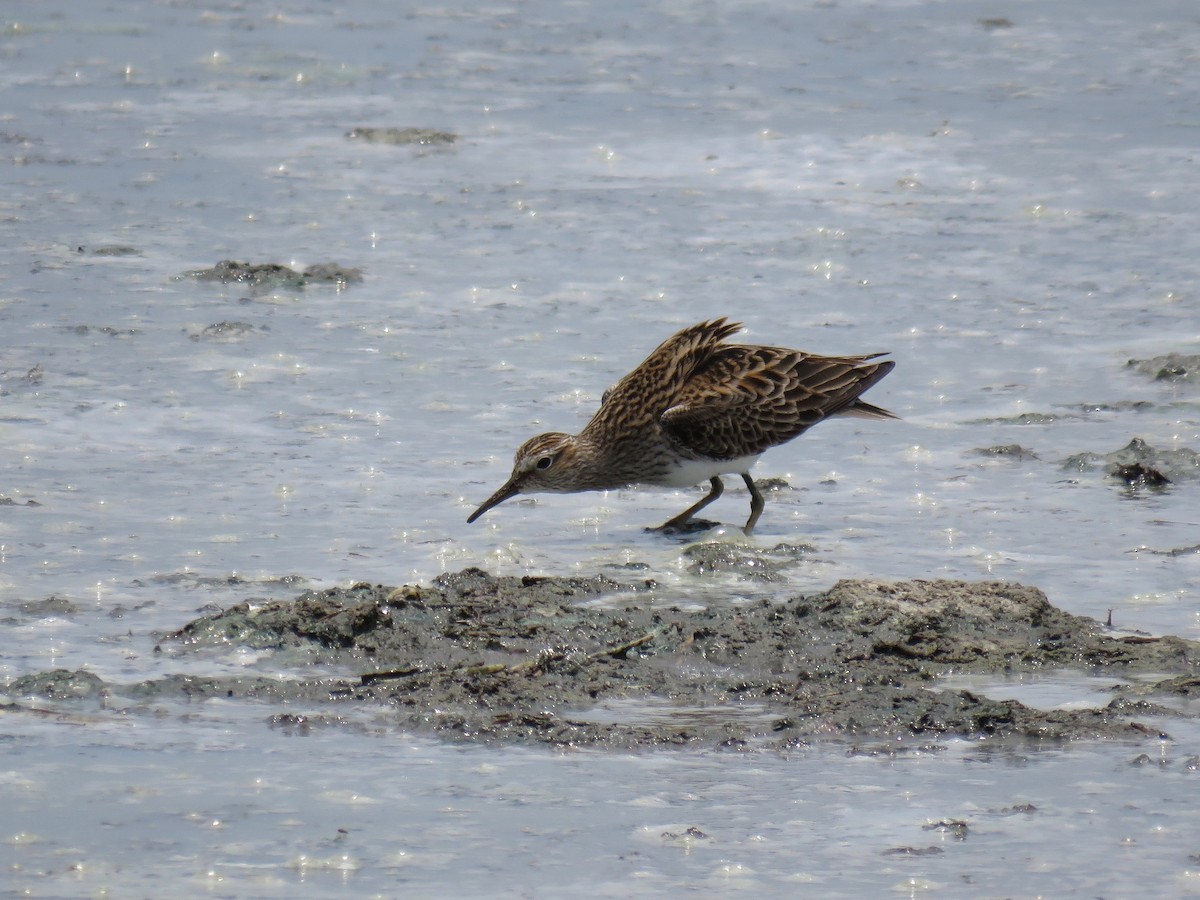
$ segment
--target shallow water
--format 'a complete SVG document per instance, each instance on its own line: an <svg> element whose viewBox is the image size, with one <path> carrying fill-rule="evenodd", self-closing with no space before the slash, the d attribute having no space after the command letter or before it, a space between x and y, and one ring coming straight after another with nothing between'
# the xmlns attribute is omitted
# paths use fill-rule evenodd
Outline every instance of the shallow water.
<svg viewBox="0 0 1200 900"><path fill-rule="evenodd" d="M841 576L1002 578L1041 586L1057 605L1128 628L1200 638L1200 554L1148 554L1197 544L1196 481L1141 493L1060 465L1078 451L1112 452L1138 435L1159 449L1200 448L1198 388L1147 379L1124 364L1170 351L1199 352L1196 140L1200 22L1169 2L1011 4L1002 11L981 3L698 4L413 8L398 15L370 2L186 6L141 1L117 6L11 2L0 19L0 148L10 163L0 207L0 466L0 601L6 605L0 676L65 666L130 683L178 669L154 656L154 639L210 605L359 580L400 583L475 564L497 572L587 573L643 563L668 595L714 602L824 588ZM170 884L221 895L446 891L533 893L586 884L612 893L819 888L824 895L932 888L949 894L1130 893L1152 881L1175 893L1197 892L1183 760L1197 751L1193 726L1171 722L1166 767L1127 765L1147 747L1034 748L991 755L974 744L882 761L821 748L787 760L672 754L632 758L441 747L394 734L385 722L290 737L265 727L266 710L209 704L147 712L80 709L78 721L5 713L0 808L16 887L47 895L100 888L147 894ZM721 314L747 323L747 339L840 354L892 350L898 367L870 396L903 422L835 421L766 456L757 471L793 486L772 494L753 543L810 542L818 551L780 586L688 573L682 545L643 532L694 500L693 491L624 491L509 502L468 527L464 517L506 477L513 448L538 430L578 428L610 385L676 327ZM264 293L175 277L223 259L361 267L362 284ZM927 818L966 817L995 840L965 840L935 858L880 855L943 840L919 829ZM436 128L460 135L451 147L396 147L346 139L361 125ZM747 514L746 494L733 486L709 512L736 527ZM254 667L258 656L234 649L197 667ZM973 449L1019 443L1036 457L987 459ZM22 610L52 594L69 599L73 615ZM222 321L251 326L240 338L203 332ZM987 811L1023 803L1040 814L1001 817ZM1064 675L1060 703L1077 699L1079 685ZM662 838L694 825L710 840ZM1021 413L1057 415L1045 425L1018 422Z"/></svg>
<svg viewBox="0 0 1200 900"><path fill-rule="evenodd" d="M75 896L107 890L125 895L312 896L540 896L572 890L590 896L678 896L682 893L790 896L1181 896L1196 893L1200 874L1192 855L1198 815L1192 797L1196 763L1154 746L1139 760L1133 746L1011 747L1000 751L963 741L941 751L913 749L895 756L857 756L827 749L800 752L789 758L715 754L613 755L447 747L409 738L368 722L356 738L339 729L300 735L262 728L263 709L198 710L172 739L132 721L10 725L9 769L0 785L15 831L1 849L12 888L37 896ZM73 802L72 815L47 816L66 796Z"/></svg>

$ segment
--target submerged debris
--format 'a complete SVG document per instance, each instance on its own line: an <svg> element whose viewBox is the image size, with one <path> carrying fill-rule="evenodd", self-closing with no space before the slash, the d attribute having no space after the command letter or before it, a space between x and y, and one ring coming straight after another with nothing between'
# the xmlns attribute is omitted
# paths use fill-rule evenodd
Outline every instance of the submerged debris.
<svg viewBox="0 0 1200 900"><path fill-rule="evenodd" d="M688 572L699 575L723 572L734 572L747 579L765 582L777 582L783 580L783 570L796 565L816 552L816 548L810 545L779 544L769 550L748 545L730 543L725 541L714 541L691 545L682 554L689 560Z"/></svg>
<svg viewBox="0 0 1200 900"><path fill-rule="evenodd" d="M1035 453L1017 444L1009 444L975 448L971 453L981 456L1022 460L1027 458L1032 459L1039 459Z"/></svg>
<svg viewBox="0 0 1200 900"><path fill-rule="evenodd" d="M102 245L90 248L83 246L78 246L75 251L81 254L88 253L97 256L102 256L117 257L141 255L141 251L135 247L127 245Z"/></svg>
<svg viewBox="0 0 1200 900"><path fill-rule="evenodd" d="M10 497L4 495L0 495L0 506L13 506L22 505L28 507L40 507L42 504L32 499L25 500L23 504L18 504L17 501ZM4 391L0 391L0 395L2 395Z"/></svg>
<svg viewBox="0 0 1200 900"><path fill-rule="evenodd" d="M136 328L115 328L111 326L91 326L84 324L58 326L58 330L64 333L70 333L82 336L94 332L115 338L127 338L137 336L142 332Z"/></svg>
<svg viewBox="0 0 1200 900"><path fill-rule="evenodd" d="M1200 544L1195 545L1166 549L1158 549L1146 547L1136 548L1127 552L1138 553L1148 553L1154 555L1160 555L1174 557L1185 556L1200 553Z"/></svg>
<svg viewBox="0 0 1200 900"><path fill-rule="evenodd" d="M1051 424L1066 419L1076 418L1076 414L1066 414L1030 412L1010 416L988 417L971 420L965 424L972 425L1042 425Z"/></svg>
<svg viewBox="0 0 1200 900"><path fill-rule="evenodd" d="M1125 483L1132 487L1161 487L1171 484L1171 480L1156 469L1139 463L1118 464L1109 472L1109 476Z"/></svg>
<svg viewBox="0 0 1200 900"><path fill-rule="evenodd" d="M1139 372L1160 381L1200 381L1200 354L1187 355L1179 353L1170 353L1144 360L1130 359L1127 364L1127 368L1133 368Z"/></svg>
<svg viewBox="0 0 1200 900"><path fill-rule="evenodd" d="M380 143L400 146L407 145L429 146L434 145L451 145L457 141L458 135L448 132L432 129L412 127L400 128L356 127L346 133L346 137L352 140L359 140L370 143Z"/></svg>
<svg viewBox="0 0 1200 900"><path fill-rule="evenodd" d="M5 689L7 693L15 697L28 697L33 696L53 700L75 700L107 696L108 689L103 680L94 674L83 670L56 669L49 671L23 676L16 679Z"/></svg>
<svg viewBox="0 0 1200 900"><path fill-rule="evenodd" d="M361 270L343 267L335 263L327 263L312 265L299 272L281 264L255 264L223 259L211 268L184 272L179 275L178 279L190 278L199 281L215 281L227 284L242 284L256 290L301 289L309 284L326 283L342 287L363 281Z"/></svg>
<svg viewBox="0 0 1200 900"><path fill-rule="evenodd" d="M1072 407L1084 413L1127 412L1144 412L1154 408L1155 404L1149 401L1139 401L1124 400L1112 402L1087 403Z"/></svg>
<svg viewBox="0 0 1200 900"><path fill-rule="evenodd" d="M237 321L232 322L224 321L207 326L199 331L190 334L191 340L196 341L204 340L225 343L236 342L254 334L258 330L253 324Z"/></svg>
<svg viewBox="0 0 1200 900"><path fill-rule="evenodd" d="M1142 438L1134 438L1125 447L1107 454L1088 452L1073 455L1063 462L1063 468L1071 471L1086 472L1102 468L1106 475L1123 481L1132 486L1144 486L1161 487L1179 480L1200 477L1200 454L1190 449L1159 450L1149 445Z"/></svg>

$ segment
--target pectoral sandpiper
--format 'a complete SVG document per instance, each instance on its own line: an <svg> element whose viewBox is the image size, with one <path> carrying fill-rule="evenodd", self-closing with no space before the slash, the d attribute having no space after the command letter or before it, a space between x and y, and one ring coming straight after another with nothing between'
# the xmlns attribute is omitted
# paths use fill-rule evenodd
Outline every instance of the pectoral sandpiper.
<svg viewBox="0 0 1200 900"><path fill-rule="evenodd" d="M748 472L764 451L796 437L822 420L836 415L893 420L894 414L857 398L893 369L893 361L867 362L885 354L826 357L791 349L721 343L742 328L719 317L684 329L667 339L638 366L604 394L598 411L578 435L550 432L532 438L517 450L511 477L467 518L469 523L504 501L520 493L608 490L635 484L681 487L709 479L711 487L706 496L658 529L677 530L723 493L721 474L740 473L751 495L751 512L743 530L750 535L763 510L765 500Z"/></svg>

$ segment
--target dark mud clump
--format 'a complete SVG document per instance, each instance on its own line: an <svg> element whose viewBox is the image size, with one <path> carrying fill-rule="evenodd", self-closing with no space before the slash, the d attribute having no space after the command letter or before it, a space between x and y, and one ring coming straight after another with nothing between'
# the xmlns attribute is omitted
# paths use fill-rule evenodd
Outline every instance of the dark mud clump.
<svg viewBox="0 0 1200 900"><path fill-rule="evenodd" d="M138 248L127 245L102 245L90 248L82 246L76 248L77 252L81 254L89 253L96 256L116 257L135 256L139 256L143 254Z"/></svg>
<svg viewBox="0 0 1200 900"><path fill-rule="evenodd" d="M19 603L20 610L27 615L39 618L58 616L64 616L69 617L77 614L80 610L78 606L67 598L53 594L42 600Z"/></svg>
<svg viewBox="0 0 1200 900"><path fill-rule="evenodd" d="M1158 549L1145 547L1137 548L1130 552L1139 553L1145 553L1153 555L1160 555L1173 557L1186 556L1194 554L1200 554L1200 544L1166 549Z"/></svg>
<svg viewBox="0 0 1200 900"><path fill-rule="evenodd" d="M1106 454L1087 452L1074 455L1063 461L1063 468L1075 472L1087 472L1099 469L1106 475L1133 487L1163 487L1174 482L1200 477L1200 454L1188 448L1165 450L1156 449L1140 438L1134 438L1124 447Z"/></svg>
<svg viewBox="0 0 1200 900"><path fill-rule="evenodd" d="M1001 458L1018 460L1031 459L1038 459L1037 455L1032 451L1017 444L1010 444L976 448L970 452L976 455L992 458Z"/></svg>
<svg viewBox="0 0 1200 900"><path fill-rule="evenodd" d="M1111 402L1087 403L1074 407L1085 413L1104 413L1145 412L1155 408L1155 404L1149 401L1140 400L1136 401L1128 400Z"/></svg>
<svg viewBox="0 0 1200 900"><path fill-rule="evenodd" d="M124 339L138 336L142 332L136 328L115 328L111 326L91 326L84 324L59 326L58 331L83 336L93 333L103 334L109 337Z"/></svg>
<svg viewBox="0 0 1200 900"><path fill-rule="evenodd" d="M1157 488L1172 484L1171 480L1156 469L1139 463L1116 465L1109 476L1123 482L1132 487L1152 487Z"/></svg>
<svg viewBox="0 0 1200 900"><path fill-rule="evenodd" d="M391 127L356 127L346 133L346 137L352 140L396 146L414 146L424 147L453 145L458 139L458 135L440 130L414 127L397 128Z"/></svg>
<svg viewBox="0 0 1200 900"><path fill-rule="evenodd" d="M1033 412L1028 412L1011 416L989 417L970 420L965 424L972 425L991 425L995 424L1008 425L1043 425L1052 424L1067 419L1076 418L1075 414L1068 414Z"/></svg>
<svg viewBox="0 0 1200 900"><path fill-rule="evenodd" d="M222 260L209 269L194 270L181 273L179 279L189 278L199 281L214 281L226 284L242 284L255 291L265 291L281 289L300 290L311 284L331 284L340 288L363 281L361 270L343 267L335 263L323 263L310 266L299 272L285 265L272 263L254 264L230 260Z"/></svg>
<svg viewBox="0 0 1200 900"><path fill-rule="evenodd" d="M1143 360L1129 359L1127 367L1160 381L1183 382L1200 382L1200 354L1189 355L1178 353L1171 353Z"/></svg>
<svg viewBox="0 0 1200 900"><path fill-rule="evenodd" d="M233 676L175 675L130 686L88 684L88 691L141 698L244 697L289 704L270 719L272 726L291 728L307 723L336 724L361 709L391 708L400 727L462 741L630 748L689 746L742 750L791 747L819 739L922 742L945 736L1053 739L1160 737L1156 719L1177 713L1152 701L1155 695L1174 700L1200 692L1200 644L1176 638L1115 634L1095 621L1058 610L1037 589L1004 583L843 581L821 593L700 608L690 597L667 598L653 581L622 583L605 578L494 577L475 568L420 585L390 588L370 585L302 594L293 601L248 601L193 621L160 642L161 653L179 658L237 645L270 650L270 672ZM1141 675L1137 689L1119 687L1095 709L1043 710L939 685L938 677L951 673L1019 674L1065 668L1117 679ZM55 691L68 695L81 689L69 676L57 675ZM323 678L303 676L312 664L322 665ZM346 675L328 678L331 665Z"/></svg>
<svg viewBox="0 0 1200 900"><path fill-rule="evenodd" d="M769 550L764 551L725 542L696 543L684 550L683 555L688 561L688 571L695 575L729 572L738 573L743 579L765 582L777 582L784 579L784 570L797 565L816 552L816 548L810 545L779 544Z"/></svg>
<svg viewBox="0 0 1200 900"><path fill-rule="evenodd" d="M189 335L192 341L209 341L223 343L231 343L240 341L257 333L260 329L249 323L237 321L223 321L208 326Z"/></svg>
<svg viewBox="0 0 1200 900"><path fill-rule="evenodd" d="M7 687L7 692L15 696L35 696L51 700L73 700L102 697L108 694L108 689L101 678L84 670L72 670L58 669L19 677Z"/></svg>

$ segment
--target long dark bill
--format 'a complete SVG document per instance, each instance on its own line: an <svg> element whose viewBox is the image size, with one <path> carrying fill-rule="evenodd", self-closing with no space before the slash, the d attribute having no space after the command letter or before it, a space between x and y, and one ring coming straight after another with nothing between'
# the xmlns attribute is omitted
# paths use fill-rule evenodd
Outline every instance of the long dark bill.
<svg viewBox="0 0 1200 900"><path fill-rule="evenodd" d="M472 523L487 511L516 495L520 492L520 486L515 478L510 478L507 482L473 512L467 519L468 524Z"/></svg>

